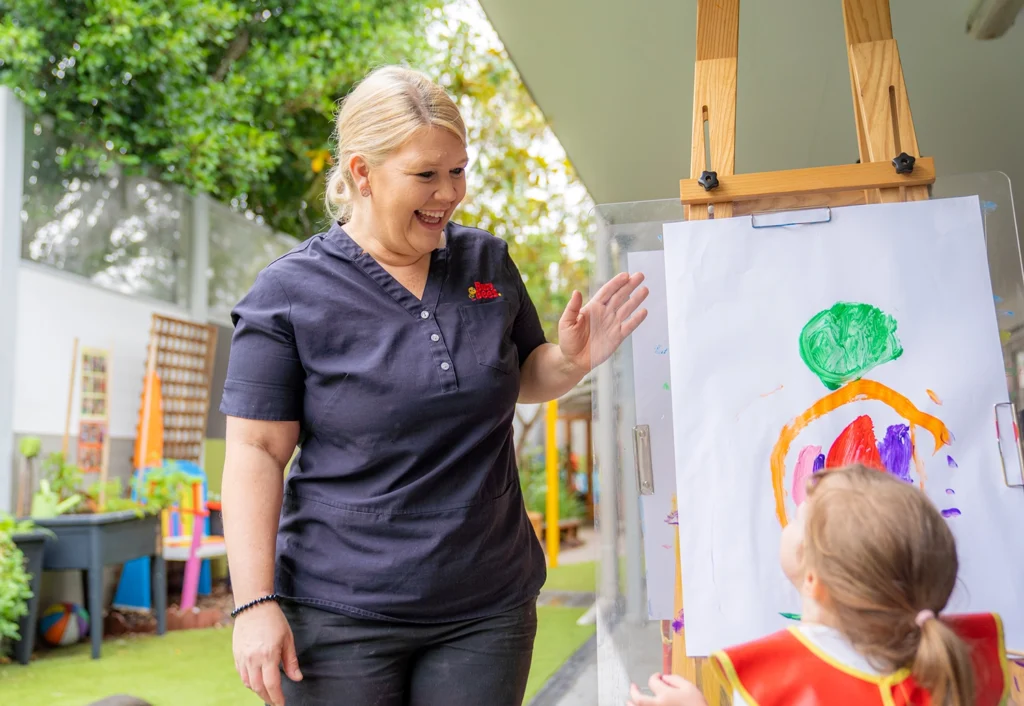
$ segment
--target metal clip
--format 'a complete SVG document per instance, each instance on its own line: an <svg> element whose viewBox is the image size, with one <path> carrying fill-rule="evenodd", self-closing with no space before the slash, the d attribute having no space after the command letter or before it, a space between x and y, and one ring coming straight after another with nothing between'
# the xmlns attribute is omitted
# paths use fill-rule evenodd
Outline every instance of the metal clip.
<svg viewBox="0 0 1024 706"><path fill-rule="evenodd" d="M638 479L638 492L642 495L654 495L654 484L649 425L638 425L633 428L634 456Z"/></svg>
<svg viewBox="0 0 1024 706"><path fill-rule="evenodd" d="M994 409L996 430L997 446L1004 479L1004 484L1008 487L1019 487L1024 486L1024 457L1021 449L1016 407L1012 402L996 403ZM1003 447L1004 442L1013 444L1010 448L1017 461L1017 477L1011 480L1008 475L1008 469ZM1003 429L1001 425L1000 408L1008 408L1010 415L1011 433L1008 437L1002 433Z"/></svg>

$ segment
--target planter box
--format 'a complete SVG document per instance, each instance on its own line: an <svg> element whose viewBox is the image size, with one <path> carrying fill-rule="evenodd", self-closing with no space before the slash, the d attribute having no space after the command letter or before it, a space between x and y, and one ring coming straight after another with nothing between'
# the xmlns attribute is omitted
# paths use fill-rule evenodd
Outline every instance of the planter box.
<svg viewBox="0 0 1024 706"><path fill-rule="evenodd" d="M166 633L166 611L167 601L165 564L162 553L161 525L159 515L138 516L133 510L98 514L64 515L53 518L32 519L38 526L48 528L57 538L46 543L43 561L43 570L77 570L85 572L83 584L89 616L93 660L100 657L103 633L103 566L110 564L122 564L137 557L150 556L153 607L156 614L158 635Z"/></svg>
<svg viewBox="0 0 1024 706"><path fill-rule="evenodd" d="M25 556L26 571L31 575L30 586L33 595L28 602L28 612L19 621L20 640L13 643L13 658L23 665L28 664L33 651L39 607L39 596L41 588L45 546L49 538L44 532L32 531L13 535L13 541Z"/></svg>

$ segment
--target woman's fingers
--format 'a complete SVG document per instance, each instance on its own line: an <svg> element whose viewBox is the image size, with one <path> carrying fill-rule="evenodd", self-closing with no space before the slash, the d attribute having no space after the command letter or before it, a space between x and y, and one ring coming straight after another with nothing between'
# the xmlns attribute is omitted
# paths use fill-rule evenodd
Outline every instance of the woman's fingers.
<svg viewBox="0 0 1024 706"><path fill-rule="evenodd" d="M247 670L248 676L248 688L252 691L266 703L273 703L266 691L263 678L263 670L261 665L256 660L252 660L249 665Z"/></svg>
<svg viewBox="0 0 1024 706"><path fill-rule="evenodd" d="M612 293L607 302L607 306L610 310L614 311L620 308L631 296L644 279L643 273L634 273L619 285Z"/></svg>
<svg viewBox="0 0 1024 706"><path fill-rule="evenodd" d="M624 304L620 306L616 312L616 320L621 323L627 319L643 302L649 294L649 289L646 287L637 290L635 294L627 299Z"/></svg>
<svg viewBox="0 0 1024 706"><path fill-rule="evenodd" d="M265 701L272 706L285 706L285 700L281 689L280 670L277 660L265 660L262 666L262 673L264 688L266 694Z"/></svg>
<svg viewBox="0 0 1024 706"><path fill-rule="evenodd" d="M631 704L634 706L657 706L657 703L654 698L642 694L639 689L635 684L631 684L630 691Z"/></svg>

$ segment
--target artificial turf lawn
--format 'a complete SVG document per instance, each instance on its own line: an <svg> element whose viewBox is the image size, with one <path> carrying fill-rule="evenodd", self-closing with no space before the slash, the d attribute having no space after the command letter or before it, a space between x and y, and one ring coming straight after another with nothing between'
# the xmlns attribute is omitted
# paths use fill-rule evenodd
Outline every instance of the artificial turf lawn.
<svg viewBox="0 0 1024 706"><path fill-rule="evenodd" d="M0 704L12 706L80 706L117 693L131 694L159 706L261 706L261 700L242 686L234 670L231 648L231 629L225 628L169 632L163 637L141 636L105 641L101 660L91 660L89 644L85 642L72 647L52 650L26 667L14 664L0 666ZM585 610L573 608L539 607L538 612L539 627L525 704L594 631L594 625L577 626L576 621Z"/></svg>
<svg viewBox="0 0 1024 706"><path fill-rule="evenodd" d="M553 591L572 591L593 593L595 591L597 567L595 561L572 564L565 564L553 569L549 568L547 580L542 590Z"/></svg>

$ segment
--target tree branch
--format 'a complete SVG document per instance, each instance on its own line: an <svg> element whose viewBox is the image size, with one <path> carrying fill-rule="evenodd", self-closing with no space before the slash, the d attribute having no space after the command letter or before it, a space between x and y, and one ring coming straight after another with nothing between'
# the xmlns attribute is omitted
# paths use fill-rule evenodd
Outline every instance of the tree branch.
<svg viewBox="0 0 1024 706"><path fill-rule="evenodd" d="M220 82L224 80L233 63L243 56L249 47L250 39L249 29L243 28L237 36L233 39L213 76L214 82Z"/></svg>

